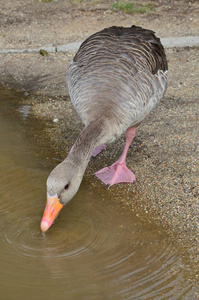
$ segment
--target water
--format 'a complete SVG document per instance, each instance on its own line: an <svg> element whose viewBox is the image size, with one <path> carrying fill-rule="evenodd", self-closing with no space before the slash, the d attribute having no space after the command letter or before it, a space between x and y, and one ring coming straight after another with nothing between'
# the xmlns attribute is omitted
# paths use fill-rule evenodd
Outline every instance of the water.
<svg viewBox="0 0 199 300"><path fill-rule="evenodd" d="M1 88L0 93L0 209L0 281L1 299L50 299L88 299L134 299L138 300L147 299L194 299L194 277L170 238L158 228L149 224L143 224L139 219L126 209L122 208L112 200L106 198L106 191L103 187L101 192L96 192L88 182L84 181L79 191L72 201L63 209L54 224L46 234L42 235L39 227L45 204L45 182L50 170L56 165L55 160L60 158L54 156L52 146L45 134L44 124L29 115L29 106L21 104L20 99L26 95Z"/></svg>

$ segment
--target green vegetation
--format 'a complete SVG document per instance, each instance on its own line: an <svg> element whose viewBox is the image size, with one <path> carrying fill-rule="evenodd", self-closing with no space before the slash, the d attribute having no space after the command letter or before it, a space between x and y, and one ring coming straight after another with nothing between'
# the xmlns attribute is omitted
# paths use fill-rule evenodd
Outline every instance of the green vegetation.
<svg viewBox="0 0 199 300"><path fill-rule="evenodd" d="M82 2L82 0L70 0L70 3L73 4L77 4Z"/></svg>
<svg viewBox="0 0 199 300"><path fill-rule="evenodd" d="M112 8L123 12L126 13L130 14L137 13L145 13L145 12L154 10L154 5L153 3L149 3L145 5L137 4L139 3L133 3L131 0L130 2L124 1L119 1L112 4Z"/></svg>
<svg viewBox="0 0 199 300"><path fill-rule="evenodd" d="M48 52L46 50L42 49L40 49L39 53L43 56L47 56L48 54Z"/></svg>
<svg viewBox="0 0 199 300"><path fill-rule="evenodd" d="M42 4L43 3L53 2L53 0L41 0Z"/></svg>

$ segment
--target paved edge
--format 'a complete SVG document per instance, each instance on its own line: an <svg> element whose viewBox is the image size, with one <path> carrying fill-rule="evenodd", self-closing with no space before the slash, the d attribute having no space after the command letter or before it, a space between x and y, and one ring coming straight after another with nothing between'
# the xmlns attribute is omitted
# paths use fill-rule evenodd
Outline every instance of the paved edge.
<svg viewBox="0 0 199 300"><path fill-rule="evenodd" d="M38 53L41 49L45 50L49 53L54 53L58 52L59 53L64 52L73 53L77 51L82 42L72 42L74 43L69 43L65 45L55 46L43 46L38 48L20 49L0 49L0 54L6 54L19 53L17 54L24 53ZM161 38L162 45L166 48L171 48L178 47L176 48L183 47L194 47L199 46L199 36L188 36L186 37L177 37L165 38Z"/></svg>

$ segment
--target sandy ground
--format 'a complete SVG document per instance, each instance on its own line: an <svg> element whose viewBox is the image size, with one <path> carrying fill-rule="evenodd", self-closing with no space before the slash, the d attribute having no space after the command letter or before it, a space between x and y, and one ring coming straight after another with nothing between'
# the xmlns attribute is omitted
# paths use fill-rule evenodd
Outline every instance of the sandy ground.
<svg viewBox="0 0 199 300"><path fill-rule="evenodd" d="M104 192L110 197L129 207L134 213L144 220L157 223L164 227L168 228L174 237L188 254L191 262L195 263L197 254L198 191L197 138L199 99L199 48L166 49L169 65L169 87L163 100L139 128L128 155L127 164L135 173L137 181L134 185L123 184L112 187ZM50 44L59 45L81 40L98 30L111 25L118 25L127 26L134 24L152 29L161 37L169 37L195 35L199 35L199 1L188 1L184 0L174 1L165 0L153 1L155 10L144 14L137 14L129 15L111 10L113 1L85 1L68 1L60 0L49 3L43 3L39 1L23 1L1 0L0 20L1 24L0 49L19 48L34 48ZM49 134L63 159L80 132L82 124L69 100L65 78L66 70L74 55L65 53L55 53L44 57L39 54L0 54L0 81L4 84L30 93L27 101L31 104L31 112L37 116L53 122L53 118L60 118L58 122ZM124 136L107 148L99 157L91 161L85 175L86 179L97 189L103 189L102 185L92 174L103 166L112 164L121 154L124 143ZM143 4L147 1L138 1Z"/></svg>

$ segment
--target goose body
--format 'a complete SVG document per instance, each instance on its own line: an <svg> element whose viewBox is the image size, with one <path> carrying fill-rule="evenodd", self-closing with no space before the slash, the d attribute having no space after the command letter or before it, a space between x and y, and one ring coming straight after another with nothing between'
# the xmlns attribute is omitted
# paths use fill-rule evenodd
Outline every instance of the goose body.
<svg viewBox="0 0 199 300"><path fill-rule="evenodd" d="M112 136L110 142L119 137L129 127L135 126L141 122L161 99L166 89L167 83L167 62L164 50L159 40L152 31L133 26L129 28L117 27L107 28L89 37L81 46L67 72L67 81L71 100L81 119L86 126L100 115L107 114L107 119L110 123L112 128Z"/></svg>
<svg viewBox="0 0 199 300"><path fill-rule="evenodd" d="M165 53L162 44L152 31L134 26L127 28L114 26L95 33L83 42L68 69L67 74L67 82L72 103L83 122L85 126L66 159L53 170L49 176L47 182L47 204L41 224L42 231L46 231L49 227L63 205L70 201L77 191L93 150L98 148L97 153L105 147L100 148L102 144L112 142L126 132L126 143L124 151L122 155L118 161L110 167L106 167L95 174L106 184L112 185L121 182L134 182L135 178L134 174L126 167L125 159L130 144L135 134L135 129L145 118L161 99L167 87L168 76L167 73L168 67Z"/></svg>

